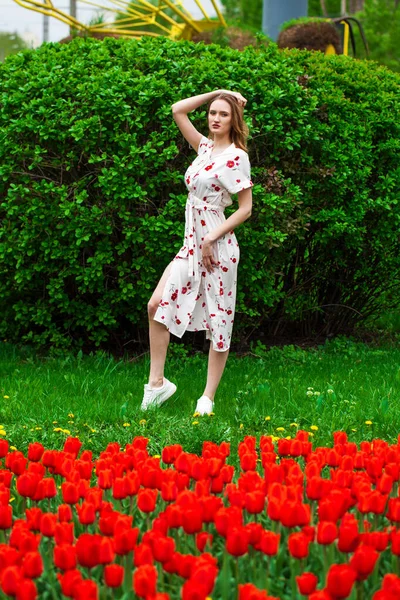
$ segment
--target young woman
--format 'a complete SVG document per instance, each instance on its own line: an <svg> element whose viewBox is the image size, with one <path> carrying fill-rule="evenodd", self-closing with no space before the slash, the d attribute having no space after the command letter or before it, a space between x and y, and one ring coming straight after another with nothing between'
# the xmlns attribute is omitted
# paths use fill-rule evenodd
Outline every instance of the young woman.
<svg viewBox="0 0 400 600"><path fill-rule="evenodd" d="M250 165L246 148L247 127L243 118L243 109L247 101L240 93L223 90L218 90L179 101L172 106L173 117L184 137L199 154L185 173L185 181L189 192L186 206L184 245L165 270L148 304L150 348L151 361L149 383L144 386L142 409L160 405L176 392L176 385L164 378L164 366L171 332L180 338L187 331L206 330L207 338L211 340L209 355L207 380L203 395L198 399L195 411L203 415L213 411L215 394L224 370L229 350L235 310L237 271L239 259L239 247L233 230L251 216L252 204ZM192 124L187 115L207 101L209 137L203 136ZM227 220L224 216L224 208L232 204L230 194L238 193L238 208Z"/></svg>

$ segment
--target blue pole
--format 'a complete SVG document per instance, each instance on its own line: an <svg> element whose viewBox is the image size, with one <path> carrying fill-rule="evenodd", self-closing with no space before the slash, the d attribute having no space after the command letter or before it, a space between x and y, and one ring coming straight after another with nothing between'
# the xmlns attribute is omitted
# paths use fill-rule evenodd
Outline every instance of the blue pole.
<svg viewBox="0 0 400 600"><path fill-rule="evenodd" d="M286 21L308 15L308 0L263 0L262 31L276 42L282 24Z"/></svg>

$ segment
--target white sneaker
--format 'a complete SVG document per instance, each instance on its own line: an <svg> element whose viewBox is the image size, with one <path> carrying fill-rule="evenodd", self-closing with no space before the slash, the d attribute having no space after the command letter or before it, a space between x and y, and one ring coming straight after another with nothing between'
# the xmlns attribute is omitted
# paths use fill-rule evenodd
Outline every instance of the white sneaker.
<svg viewBox="0 0 400 600"><path fill-rule="evenodd" d="M197 413L202 416L203 415L207 414L208 415L213 412L214 404L214 403L211 399L204 395L198 399L197 404L195 411L195 413Z"/></svg>
<svg viewBox="0 0 400 600"><path fill-rule="evenodd" d="M151 407L159 406L162 404L174 394L177 388L175 384L164 378L163 386L159 388L152 388L147 384L144 385L144 393L143 400L140 409L144 411Z"/></svg>

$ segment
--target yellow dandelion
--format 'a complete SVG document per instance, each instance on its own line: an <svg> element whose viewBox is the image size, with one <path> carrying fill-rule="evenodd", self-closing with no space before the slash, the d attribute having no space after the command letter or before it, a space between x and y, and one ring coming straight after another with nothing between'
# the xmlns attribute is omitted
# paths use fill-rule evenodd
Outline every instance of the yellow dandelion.
<svg viewBox="0 0 400 600"><path fill-rule="evenodd" d="M130 427L130 423L125 423L124 422L123 427Z"/></svg>
<svg viewBox="0 0 400 600"><path fill-rule="evenodd" d="M366 420L365 423L367 425L372 425L373 424L372 421L368 420Z"/></svg>
<svg viewBox="0 0 400 600"><path fill-rule="evenodd" d="M239 427L241 429L243 429L244 425L241 423Z"/></svg>
<svg viewBox="0 0 400 600"><path fill-rule="evenodd" d="M299 427L299 424L294 422L289 425L292 427Z"/></svg>
<svg viewBox="0 0 400 600"><path fill-rule="evenodd" d="M28 427L25 425L21 426L25 429Z"/></svg>
<svg viewBox="0 0 400 600"><path fill-rule="evenodd" d="M74 418L74 414L72 413L68 413L68 417L70 418Z"/></svg>
<svg viewBox="0 0 400 600"><path fill-rule="evenodd" d="M215 413L214 412L210 412L209 414L208 412L208 416L211 416L209 417L214 416L215 416Z"/></svg>
<svg viewBox="0 0 400 600"><path fill-rule="evenodd" d="M200 415L200 413L198 412L194 412L193 414L193 418L199 417Z"/></svg>
<svg viewBox="0 0 400 600"><path fill-rule="evenodd" d="M278 427L277 426L276 431L283 432L285 431L285 428L283 427Z"/></svg>
<svg viewBox="0 0 400 600"><path fill-rule="evenodd" d="M16 451L17 449L15 446L11 445L10 448L10 450Z"/></svg>
<svg viewBox="0 0 400 600"><path fill-rule="evenodd" d="M284 439L291 440L292 439L291 436L286 436L286 438Z"/></svg>
<svg viewBox="0 0 400 600"><path fill-rule="evenodd" d="M62 432L68 435L72 434L71 433L70 430L66 429L62 429Z"/></svg>
<svg viewBox="0 0 400 600"><path fill-rule="evenodd" d="M34 430L42 430L42 427L38 426L34 428L36 429Z"/></svg>
<svg viewBox="0 0 400 600"><path fill-rule="evenodd" d="M51 423L55 424L58 424L58 421L54 421Z"/></svg>
<svg viewBox="0 0 400 600"><path fill-rule="evenodd" d="M318 431L319 427L318 429L318 426L314 425L311 425L310 428L312 431Z"/></svg>
<svg viewBox="0 0 400 600"><path fill-rule="evenodd" d="M152 457L158 459L161 458L161 456L157 454L158 455L155 455Z"/></svg>
<svg viewBox="0 0 400 600"><path fill-rule="evenodd" d="M139 422L140 425L145 425L147 421L145 419L141 419Z"/></svg>
<svg viewBox="0 0 400 600"><path fill-rule="evenodd" d="M6 436L6 432L4 430L0 429L0 436Z"/></svg>
<svg viewBox="0 0 400 600"><path fill-rule="evenodd" d="M312 432L308 432L309 436L314 437L314 434Z"/></svg>
<svg viewBox="0 0 400 600"><path fill-rule="evenodd" d="M34 428L30 428L30 431L34 431Z"/></svg>
<svg viewBox="0 0 400 600"><path fill-rule="evenodd" d="M93 429L90 429L91 433L97 433L97 430Z"/></svg>
<svg viewBox="0 0 400 600"><path fill-rule="evenodd" d="M3 398L5 399L9 399L9 396L8 395L4 395Z"/></svg>
<svg viewBox="0 0 400 600"><path fill-rule="evenodd" d="M74 424L74 421L73 420L69 420L68 423L69 424Z"/></svg>
<svg viewBox="0 0 400 600"><path fill-rule="evenodd" d="M272 441L275 442L276 442L280 439L279 436L273 436L275 435L271 436L272 437Z"/></svg>
<svg viewBox="0 0 400 600"><path fill-rule="evenodd" d="M266 416L265 419L265 421L270 421L271 419L271 417L270 416Z"/></svg>
<svg viewBox="0 0 400 600"><path fill-rule="evenodd" d="M358 430L354 428L351 429L352 432L356 432Z"/></svg>
<svg viewBox="0 0 400 600"><path fill-rule="evenodd" d="M62 428L58 427L57 427L52 430L56 432L62 431Z"/></svg>
<svg viewBox="0 0 400 600"><path fill-rule="evenodd" d="M13 495L11 498L10 496L9 502L13 502L15 499L15 498Z"/></svg>
<svg viewBox="0 0 400 600"><path fill-rule="evenodd" d="M196 421L196 420L192 422L192 425L198 425L199 423L199 421Z"/></svg>

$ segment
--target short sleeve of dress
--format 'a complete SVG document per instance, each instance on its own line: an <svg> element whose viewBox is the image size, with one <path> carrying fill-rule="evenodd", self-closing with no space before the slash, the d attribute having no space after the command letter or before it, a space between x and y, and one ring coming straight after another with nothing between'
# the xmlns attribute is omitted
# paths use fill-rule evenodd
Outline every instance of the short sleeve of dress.
<svg viewBox="0 0 400 600"><path fill-rule="evenodd" d="M237 155L233 158L228 158L224 166L223 170L219 175L219 180L231 195L254 186L251 180L251 171L249 159L247 153L243 151L239 151Z"/></svg>
<svg viewBox="0 0 400 600"><path fill-rule="evenodd" d="M201 155L207 152L210 141L207 137L203 136L202 136L197 150L197 154L200 155Z"/></svg>

